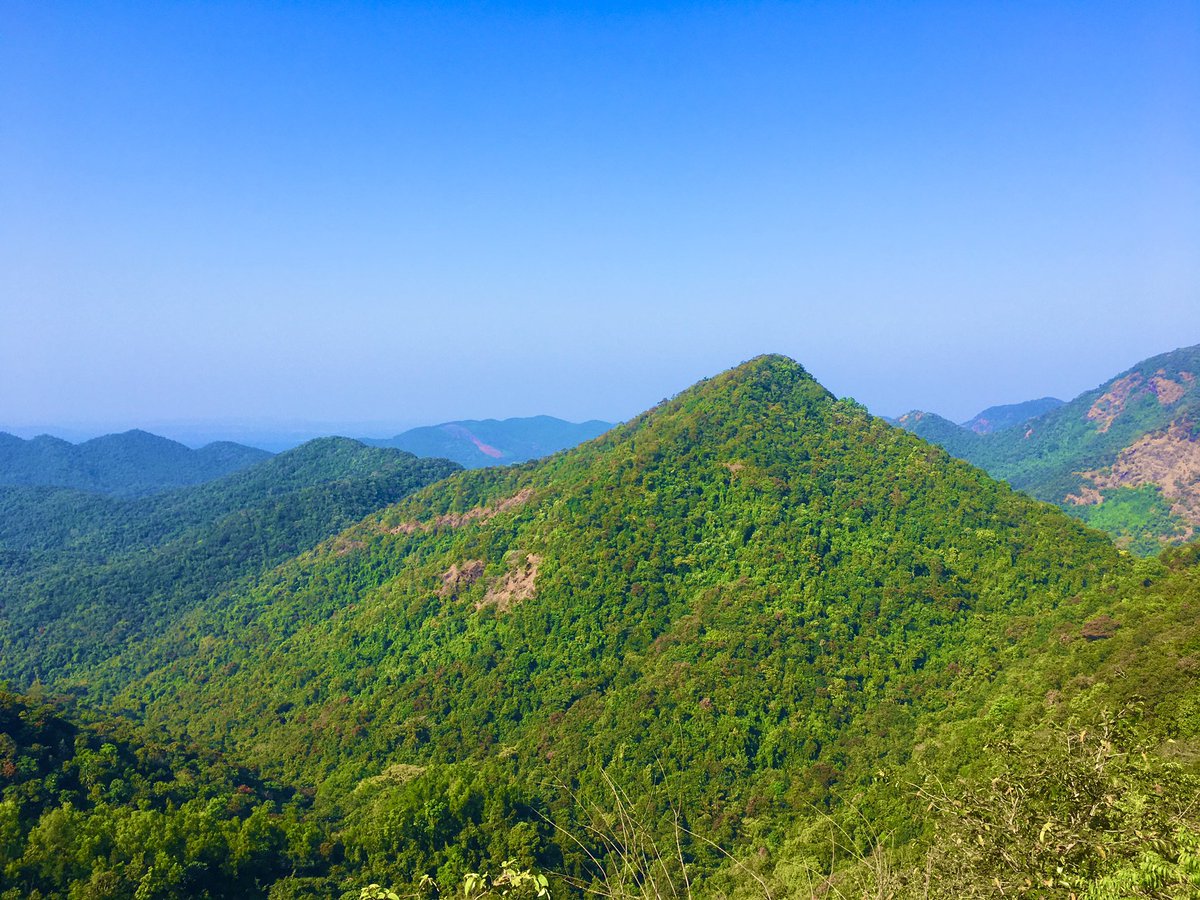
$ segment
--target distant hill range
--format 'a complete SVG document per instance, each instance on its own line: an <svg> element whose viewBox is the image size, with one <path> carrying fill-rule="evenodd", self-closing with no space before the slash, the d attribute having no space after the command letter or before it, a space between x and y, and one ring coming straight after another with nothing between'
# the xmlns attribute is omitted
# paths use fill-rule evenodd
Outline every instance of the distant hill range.
<svg viewBox="0 0 1200 900"><path fill-rule="evenodd" d="M198 449L136 429L75 443L45 434L28 440L0 431L0 486L34 486L66 488L127 498L140 497L219 479L272 457L272 452L228 441L214 442ZM449 459L467 468L517 463L543 457L591 439L614 427L609 423L594 420L576 424L546 415L502 420L460 421L416 428L387 439L361 439L366 446L404 450L419 457Z"/></svg>
<svg viewBox="0 0 1200 900"><path fill-rule="evenodd" d="M272 456L266 451L230 442L216 442L195 450L177 442L139 430L104 436L76 444L48 435L43 435L27 440L0 431L0 485L47 486L69 488L127 497L142 496L165 490L199 484L237 471Z"/></svg>
<svg viewBox="0 0 1200 900"><path fill-rule="evenodd" d="M422 457L435 457L451 459L468 469L523 462L543 457L574 446L599 436L612 428L612 423L592 420L577 424L549 416L519 418L453 421L433 426L418 427L387 439L363 439L363 443L373 446L398 448Z"/></svg>
<svg viewBox="0 0 1200 900"><path fill-rule="evenodd" d="M979 434L986 434L1007 429L1044 414L1064 405L1064 401L1051 396L1019 403L994 406L984 410L961 426Z"/></svg>
<svg viewBox="0 0 1200 900"><path fill-rule="evenodd" d="M986 410L962 427L929 412L913 411L897 420L903 427L1040 499L1049 501L1112 535L1123 545L1141 553L1156 553L1162 545L1191 539L1200 525L1200 346L1192 346L1150 358L1063 405L1051 398Z"/></svg>

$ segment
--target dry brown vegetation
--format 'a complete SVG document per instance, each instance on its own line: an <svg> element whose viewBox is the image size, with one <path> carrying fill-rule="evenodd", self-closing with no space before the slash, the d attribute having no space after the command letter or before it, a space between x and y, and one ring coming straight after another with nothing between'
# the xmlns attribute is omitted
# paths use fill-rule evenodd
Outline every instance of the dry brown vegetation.
<svg viewBox="0 0 1200 900"><path fill-rule="evenodd" d="M494 605L501 611L505 611L517 603L532 598L535 593L535 583L542 557L535 554L525 554L523 563L517 567L510 570L489 587L483 599L476 604L476 610L488 605Z"/></svg>
<svg viewBox="0 0 1200 900"><path fill-rule="evenodd" d="M523 489L515 494L500 500L494 505L475 507L460 513L454 512L442 514L427 522L411 521L403 522L386 530L392 534L412 534L419 531L426 532L442 527L457 528L473 522L483 523L502 513L512 510L526 503L531 497L533 492L529 489Z"/></svg>
<svg viewBox="0 0 1200 900"><path fill-rule="evenodd" d="M1107 469L1080 473L1096 487L1082 490L1077 500L1075 496L1065 498L1070 502L1082 503L1093 502L1090 498L1098 490L1125 487L1135 488L1147 484L1158 485L1174 513L1194 525L1200 525L1200 443L1193 438L1188 428L1176 423L1166 430L1144 436L1121 452L1112 466Z"/></svg>

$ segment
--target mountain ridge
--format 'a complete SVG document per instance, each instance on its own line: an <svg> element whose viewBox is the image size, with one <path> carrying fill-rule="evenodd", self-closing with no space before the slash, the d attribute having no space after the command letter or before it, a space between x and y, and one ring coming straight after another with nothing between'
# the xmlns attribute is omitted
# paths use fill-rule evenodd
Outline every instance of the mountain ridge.
<svg viewBox="0 0 1200 900"><path fill-rule="evenodd" d="M1044 397L1039 399L989 407L965 422L959 423L962 427L977 433L989 433L1014 427L1059 407L1065 405L1065 401L1052 397Z"/></svg>
<svg viewBox="0 0 1200 900"><path fill-rule="evenodd" d="M135 497L200 483L228 474L271 456L269 452L227 441L214 442L194 450L178 442L138 429L132 429L125 432L101 436L76 444L48 435L40 435L28 440L0 431L0 485L18 485L72 488L117 496Z"/></svg>

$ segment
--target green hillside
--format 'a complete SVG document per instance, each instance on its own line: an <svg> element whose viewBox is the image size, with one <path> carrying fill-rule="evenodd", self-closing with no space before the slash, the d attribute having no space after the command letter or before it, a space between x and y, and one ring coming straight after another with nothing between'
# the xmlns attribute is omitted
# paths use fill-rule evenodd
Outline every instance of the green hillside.
<svg viewBox="0 0 1200 900"><path fill-rule="evenodd" d="M900 418L901 425L1033 496L1059 505L1068 512L1112 534L1124 546L1146 555L1155 553L1165 544L1189 540L1200 525L1200 346L1192 346L1148 359L1066 404L1013 427L981 435L929 413L914 412Z"/></svg>
<svg viewBox="0 0 1200 900"><path fill-rule="evenodd" d="M554 897L598 891L617 898L708 897L1188 897L1200 888L1200 717L1200 550L1194 547L1138 562L1060 511L1032 500L826 391L791 360L765 356L699 385L594 442L539 463L453 474L273 568L269 561L142 632L142 639L62 670L56 686L145 720L145 728L85 720L11 696L0 719L0 897L73 896L359 898L372 883L412 896L458 895L469 872L547 872ZM76 535L71 552L139 537L132 525ZM26 536L28 554L56 548L53 530ZM292 476L248 473L253 494ZM320 446L290 471L320 470ZM349 442L323 449L365 461ZM186 502L168 516L190 521Z"/></svg>
<svg viewBox="0 0 1200 900"><path fill-rule="evenodd" d="M212 480L266 459L270 454L265 451L229 442L216 442L195 451L177 442L138 430L109 435L76 444L45 435L27 441L0 431L0 485L18 485L64 487L125 497L136 497Z"/></svg>
<svg viewBox="0 0 1200 900"><path fill-rule="evenodd" d="M357 825L363 865L383 877L411 877L418 868L452 881L471 861L454 855L453 829L410 847L399 826L408 805L464 778L558 817L570 817L579 803L550 785L572 785L588 801L605 798L602 772L628 788L657 783L638 797L654 827L668 827L673 803L687 810L689 827L725 847L740 846L759 828L776 844L795 820L840 807L836 797L871 788L880 769L908 765L919 737L955 703L986 704L985 685L1010 658L1049 638L1053 626L1086 620L1103 598L1094 591L1130 570L1107 539L828 393L791 360L764 356L692 389L598 440L537 464L464 473L427 489L259 579L203 603L171 634L90 673L87 687L121 706L262 768L268 777L310 786ZM873 793L872 821L905 840L923 831L909 797ZM550 840L525 812L531 852L566 868L587 869L580 853Z"/></svg>
<svg viewBox="0 0 1200 900"><path fill-rule="evenodd" d="M677 866L661 871L651 888L678 896L963 898L1005 895L1076 898L1191 897L1200 889L1200 705L1200 544L1093 588L1106 599L1086 613L1056 611L1047 635L1026 617L1009 620L995 666L976 671L941 709L925 709L907 763L878 769L870 783L851 792L830 786L842 801L741 819L742 841L735 858L705 877L704 859L689 855L687 880ZM38 701L0 693L0 898L51 897L269 897L357 898L369 883L415 884L426 870L455 890L464 865L496 872L503 859L552 873L564 870L562 825L587 839L585 824L612 838L614 801L591 807L566 785L522 784L496 763L394 767L338 799L336 815L314 807L299 793L176 741L152 738L131 724L69 714ZM890 831L879 801L906 802L925 833L901 842ZM596 886L623 900L653 896L611 864ZM626 791L630 816L646 808L637 791L664 794L653 772ZM569 896L571 886L552 876L553 896ZM848 746L851 757L874 749L858 739ZM692 811L680 804L681 828L692 824Z"/></svg>
<svg viewBox="0 0 1200 900"><path fill-rule="evenodd" d="M344 438L325 437L206 484L138 499L124 499L59 488L0 487L0 676L23 686L35 678L57 679L78 666L105 659L132 640L154 634L197 601L302 552L369 513L459 469L447 460L422 460L397 450L370 448Z"/></svg>

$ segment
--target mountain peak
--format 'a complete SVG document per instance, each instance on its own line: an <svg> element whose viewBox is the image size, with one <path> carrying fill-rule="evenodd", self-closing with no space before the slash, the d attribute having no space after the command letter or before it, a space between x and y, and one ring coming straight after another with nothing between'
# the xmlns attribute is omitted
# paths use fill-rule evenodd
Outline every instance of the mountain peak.
<svg viewBox="0 0 1200 900"><path fill-rule="evenodd" d="M799 362L781 354L764 354L750 359L713 377L701 381L681 393L679 399L695 396L712 396L732 392L735 396L747 392L764 400L775 394L779 400L799 390L809 399L836 399L833 394L824 388Z"/></svg>
<svg viewBox="0 0 1200 900"><path fill-rule="evenodd" d="M769 353L759 355L745 361L729 370L724 374L746 376L760 376L764 374L785 374L812 379L812 377L802 365L794 359L783 354Z"/></svg>

